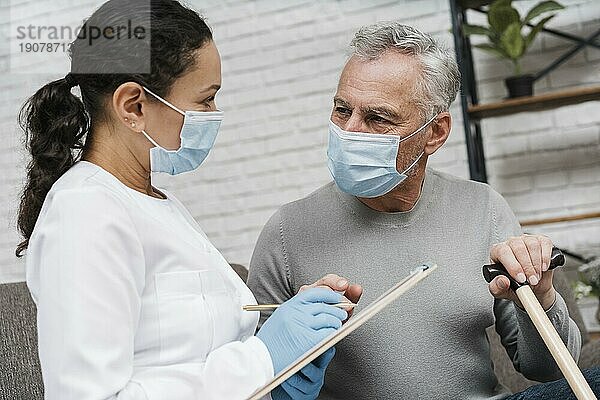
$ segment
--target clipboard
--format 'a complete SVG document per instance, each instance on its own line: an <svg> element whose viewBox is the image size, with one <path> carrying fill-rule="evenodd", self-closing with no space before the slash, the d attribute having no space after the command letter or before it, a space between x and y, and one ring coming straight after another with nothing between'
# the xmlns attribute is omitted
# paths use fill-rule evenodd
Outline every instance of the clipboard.
<svg viewBox="0 0 600 400"><path fill-rule="evenodd" d="M339 329L319 343L278 374L268 383L249 397L247 400L259 400L311 362L369 320L387 306L393 302L403 294L418 283L436 269L438 265L431 263L426 263L416 268L405 278L396 284L371 303L361 312L354 316Z"/></svg>

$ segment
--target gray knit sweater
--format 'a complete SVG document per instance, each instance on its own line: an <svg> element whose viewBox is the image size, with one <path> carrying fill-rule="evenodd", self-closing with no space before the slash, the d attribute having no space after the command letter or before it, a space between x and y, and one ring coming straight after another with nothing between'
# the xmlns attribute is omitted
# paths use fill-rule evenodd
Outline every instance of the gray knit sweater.
<svg viewBox="0 0 600 400"><path fill-rule="evenodd" d="M305 198L283 206L271 218L260 235L252 258L248 285L260 303L278 303L287 300L304 284L310 283L329 273L336 273L362 285L365 289L357 313L391 286L409 274L410 270L426 261L436 262L441 268L336 346L338 352L329 367L320 399L481 399L505 396L493 373L485 328L494 324L516 368L531 379L545 381L561 378L560 372L526 313L508 301L494 301L481 274L481 266L489 261L489 251L492 244L521 233L517 220L504 199L487 185L461 179L428 169L420 199L410 212L388 213L374 211L330 183ZM568 315L564 300L558 296L548 315L576 360L581 346L580 332ZM260 323L270 314L264 313Z"/></svg>

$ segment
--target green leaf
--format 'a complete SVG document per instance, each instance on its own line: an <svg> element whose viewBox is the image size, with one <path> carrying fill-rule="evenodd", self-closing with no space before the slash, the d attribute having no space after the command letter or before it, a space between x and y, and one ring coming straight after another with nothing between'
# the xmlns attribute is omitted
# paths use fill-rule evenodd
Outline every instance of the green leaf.
<svg viewBox="0 0 600 400"><path fill-rule="evenodd" d="M477 25L463 25L463 31L464 35L483 35L490 36L491 34L490 30L486 27Z"/></svg>
<svg viewBox="0 0 600 400"><path fill-rule="evenodd" d="M511 7L512 1L513 0L494 0L490 6L490 10L494 8L503 7Z"/></svg>
<svg viewBox="0 0 600 400"><path fill-rule="evenodd" d="M525 39L525 49L528 48L531 43L532 43L536 36L542 29L547 22L555 16L554 14L543 19L531 29Z"/></svg>
<svg viewBox="0 0 600 400"><path fill-rule="evenodd" d="M472 46L487 52L499 58L505 59L510 57L503 51L503 50L491 44L478 44L476 45Z"/></svg>
<svg viewBox="0 0 600 400"><path fill-rule="evenodd" d="M502 7L494 7L489 9L488 16L488 21L492 30L496 32L501 36L505 31L511 24L520 22L520 18L519 14L517 10L511 7L504 6Z"/></svg>
<svg viewBox="0 0 600 400"><path fill-rule="evenodd" d="M510 59L515 60L519 59L523 55L524 51L524 46L525 42L521 34L521 25L519 21L518 22L514 22L509 25L504 32L501 37L501 45L502 49L506 52Z"/></svg>
<svg viewBox="0 0 600 400"><path fill-rule="evenodd" d="M555 1L542 1L532 8L527 14L524 21L524 24L530 21L536 17L544 13L564 9L565 7Z"/></svg>

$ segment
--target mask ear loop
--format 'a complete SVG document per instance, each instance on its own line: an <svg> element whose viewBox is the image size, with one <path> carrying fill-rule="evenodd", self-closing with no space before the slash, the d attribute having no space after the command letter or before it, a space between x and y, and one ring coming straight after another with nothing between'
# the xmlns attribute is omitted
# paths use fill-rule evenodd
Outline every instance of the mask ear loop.
<svg viewBox="0 0 600 400"><path fill-rule="evenodd" d="M423 125L415 131L409 135L403 138L401 138L399 142L402 142L410 138L420 132L428 126L438 115L437 113L436 115L435 115Z"/></svg>
<svg viewBox="0 0 600 400"><path fill-rule="evenodd" d="M437 116L437 114L436 114L422 126L414 132L407 136L407 137L403 138L398 142L400 142L404 141L408 139L421 131L431 123ZM406 174L409 171L417 164L424 154L424 150L412 164L403 171L402 174Z"/></svg>
<svg viewBox="0 0 600 400"><path fill-rule="evenodd" d="M141 87L145 88L143 89L149 93L164 104L178 112L184 116L185 116L185 112L180 109L166 100L156 94L144 86Z"/></svg>
<svg viewBox="0 0 600 400"><path fill-rule="evenodd" d="M185 117L185 112L180 109L161 97L156 94L143 85L144 90L146 91L157 99L164 104L173 109L181 114ZM170 152L174 152L177 150L169 150L165 149L161 146L146 133L145 130L141 131L148 140L156 147L161 148L165 151Z"/></svg>
<svg viewBox="0 0 600 400"><path fill-rule="evenodd" d="M162 148L162 146L161 146L155 141L143 130L141 130L142 134L156 147ZM165 148L164 150L166 150Z"/></svg>
<svg viewBox="0 0 600 400"><path fill-rule="evenodd" d="M401 173L401 174L405 175L417 164L424 154L424 152L422 152L412 164Z"/></svg>

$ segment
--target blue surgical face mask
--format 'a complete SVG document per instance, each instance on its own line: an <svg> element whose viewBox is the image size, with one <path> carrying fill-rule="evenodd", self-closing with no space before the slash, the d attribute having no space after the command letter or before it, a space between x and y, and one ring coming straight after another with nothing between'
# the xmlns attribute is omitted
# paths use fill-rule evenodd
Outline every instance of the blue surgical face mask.
<svg viewBox="0 0 600 400"><path fill-rule="evenodd" d="M144 87L145 90L163 103L184 116L184 121L180 133L180 147L176 150L168 150L162 147L143 130L141 131L145 136L155 147L150 149L150 163L151 171L156 172L163 172L173 175L194 170L205 160L213 146L223 117L223 112L219 111L213 112L183 111L151 91Z"/></svg>
<svg viewBox="0 0 600 400"><path fill-rule="evenodd" d="M423 156L424 152L420 153L416 160L401 173L397 171L396 164L400 143L422 131L435 119L437 114L411 134L403 138L395 135L354 132L345 131L330 121L329 125L328 166L331 174L338 187L343 191L354 196L368 198L378 197L388 193L407 178L407 174Z"/></svg>

